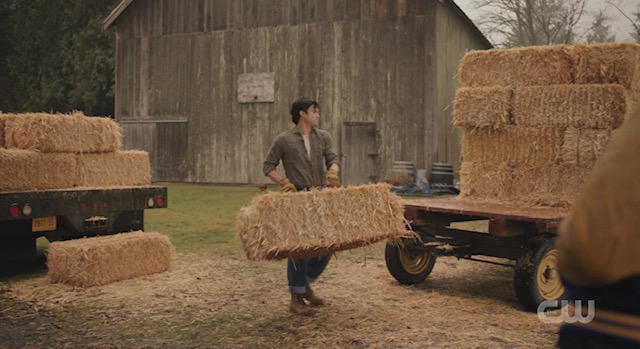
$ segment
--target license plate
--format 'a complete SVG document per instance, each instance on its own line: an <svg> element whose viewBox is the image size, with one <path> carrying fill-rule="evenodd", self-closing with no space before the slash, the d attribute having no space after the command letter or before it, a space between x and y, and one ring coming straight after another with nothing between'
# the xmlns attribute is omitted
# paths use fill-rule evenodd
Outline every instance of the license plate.
<svg viewBox="0 0 640 349"><path fill-rule="evenodd" d="M49 216L51 217L35 218L32 221L32 232L36 232L51 231L56 230L56 216Z"/></svg>

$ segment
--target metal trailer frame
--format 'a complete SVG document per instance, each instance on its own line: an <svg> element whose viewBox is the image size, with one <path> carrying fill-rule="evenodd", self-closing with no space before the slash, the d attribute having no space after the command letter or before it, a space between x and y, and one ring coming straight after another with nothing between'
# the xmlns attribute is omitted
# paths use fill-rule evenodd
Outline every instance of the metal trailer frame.
<svg viewBox="0 0 640 349"><path fill-rule="evenodd" d="M481 202L456 197L452 198L404 200L405 216L412 230L418 234L419 239L404 239L401 243L389 242L386 247L385 258L388 270L401 284L415 284L424 281L431 271L438 256L448 256L515 267L514 274L514 283L516 295L526 310L535 310L542 301L562 299L564 291L556 266L557 251L554 246L555 237L559 224L569 213L568 209L545 207L528 207L514 204ZM451 223L473 221L489 220L488 232L479 232L451 227ZM487 256L508 259L516 263L502 263L478 259L474 256Z"/></svg>

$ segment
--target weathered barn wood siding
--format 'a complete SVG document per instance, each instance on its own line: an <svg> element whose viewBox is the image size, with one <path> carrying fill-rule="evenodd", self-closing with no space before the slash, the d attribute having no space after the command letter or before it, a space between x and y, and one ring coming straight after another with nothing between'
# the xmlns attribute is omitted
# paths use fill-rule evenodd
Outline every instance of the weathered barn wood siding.
<svg viewBox="0 0 640 349"><path fill-rule="evenodd" d="M180 151L169 153L158 150L156 176L158 180L182 180L192 182L241 183L262 183L268 181L261 172L262 161L275 135L293 126L287 109L294 98L305 95L315 98L321 103L321 127L330 131L338 149L343 124L349 122L375 123L377 132L377 176L384 180L394 161L412 161L419 168L426 168L441 155L437 134L441 130L442 101L453 94L453 90L441 94L439 59L436 55L436 1L412 0L136 0L117 19L116 116L118 120L187 120L177 129L184 137L160 137L160 128L156 129L155 139L178 139ZM275 73L275 98L273 103L237 103L237 79L242 73ZM185 158L182 162L172 159L179 153ZM169 136L171 131L165 128L164 135ZM450 154L442 155L451 162Z"/></svg>
<svg viewBox="0 0 640 349"><path fill-rule="evenodd" d="M455 92L459 86L458 71L459 62L466 51L474 49L489 49L490 45L480 32L469 27L465 22L462 16L456 14L450 7L438 2L436 28L437 45L435 50L437 54L437 70L436 75L438 90L436 102L437 110L435 114L436 125L434 132L432 146L434 150L432 162L447 162L452 164L456 171L460 165L460 143L461 131L451 124L453 108L452 104L455 97Z"/></svg>

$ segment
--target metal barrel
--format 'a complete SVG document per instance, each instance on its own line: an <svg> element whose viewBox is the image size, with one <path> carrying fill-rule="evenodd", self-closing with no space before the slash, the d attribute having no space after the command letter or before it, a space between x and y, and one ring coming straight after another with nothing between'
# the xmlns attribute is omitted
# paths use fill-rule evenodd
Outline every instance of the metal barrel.
<svg viewBox="0 0 640 349"><path fill-rule="evenodd" d="M432 167L430 183L443 183L449 185L453 185L454 176L453 171L453 165L446 163L433 163Z"/></svg>

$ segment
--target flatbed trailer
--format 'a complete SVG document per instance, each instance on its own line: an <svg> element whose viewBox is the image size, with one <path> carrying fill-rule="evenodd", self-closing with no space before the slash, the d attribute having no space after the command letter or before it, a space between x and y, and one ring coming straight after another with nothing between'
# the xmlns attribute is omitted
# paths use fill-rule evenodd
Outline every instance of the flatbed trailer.
<svg viewBox="0 0 640 349"><path fill-rule="evenodd" d="M146 185L140 186L101 188L79 188L29 191L0 191L0 276L15 274L29 269L37 263L36 242L37 237L46 237L50 242L126 232L144 230L144 211L148 209L166 208L168 204L167 188L162 186Z"/></svg>
<svg viewBox="0 0 640 349"><path fill-rule="evenodd" d="M387 243L385 254L386 265L391 275L403 284L414 284L423 282L431 272L438 256L448 256L505 265L514 266L514 281L515 291L519 301L528 310L535 310L542 301L563 299L564 288L556 269L557 251L554 246L555 238L559 224L569 213L568 209L545 207L528 207L513 204L480 202L454 197L455 198L404 200L405 216L412 230L418 234L419 238ZM452 227L452 223L475 221L488 220L488 231L483 232ZM507 259L516 263L501 263L478 259L474 256L486 256Z"/></svg>

